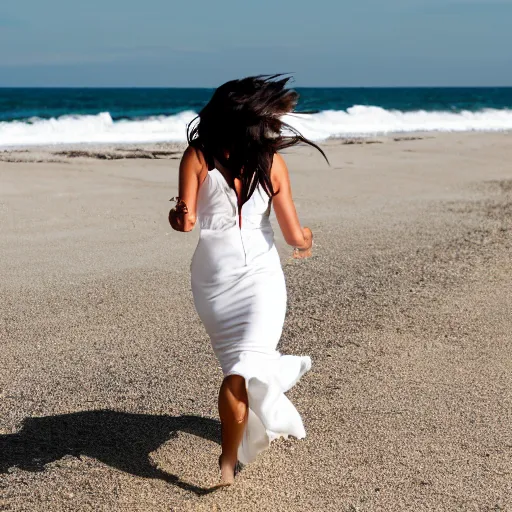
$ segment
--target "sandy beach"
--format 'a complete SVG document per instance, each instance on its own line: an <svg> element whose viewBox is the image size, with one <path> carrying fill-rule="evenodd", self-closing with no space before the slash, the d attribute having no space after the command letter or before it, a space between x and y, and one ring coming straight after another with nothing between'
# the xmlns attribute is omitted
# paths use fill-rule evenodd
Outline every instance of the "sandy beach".
<svg viewBox="0 0 512 512"><path fill-rule="evenodd" d="M329 167L314 150L304 148L286 153L301 221L312 228L315 236L314 257L304 261L294 261L279 232L275 234L288 284L288 314L280 347L283 353L310 354L314 368L289 395L303 417L308 436L304 441L278 441L254 463L244 468L231 488L217 490L220 431L216 406L222 375L192 302L188 269L198 233L179 234L168 226L169 199L177 193L177 170L183 145L47 147L0 151L0 511L166 511L173 510L272 511L512 511L512 133L433 134L328 141L322 146L331 161Z"/></svg>

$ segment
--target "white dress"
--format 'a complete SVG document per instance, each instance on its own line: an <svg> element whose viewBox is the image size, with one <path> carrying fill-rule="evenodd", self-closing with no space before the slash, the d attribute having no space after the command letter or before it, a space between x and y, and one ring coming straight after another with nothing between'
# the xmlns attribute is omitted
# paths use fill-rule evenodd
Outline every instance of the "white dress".
<svg viewBox="0 0 512 512"><path fill-rule="evenodd" d="M249 416L243 439L238 450L238 459L245 464L250 462L277 437L290 435L300 439L306 436L300 415L284 393L290 389L311 366L311 358L280 354L276 349L281 335L286 309L286 287L278 253L274 244L274 235L269 219L271 202L260 185L243 207L239 217L237 194L228 184L220 171L214 169L209 172L198 192L197 216L200 227L200 238L191 263L191 279L195 306L208 334L225 376L240 375L245 379L249 403Z"/></svg>

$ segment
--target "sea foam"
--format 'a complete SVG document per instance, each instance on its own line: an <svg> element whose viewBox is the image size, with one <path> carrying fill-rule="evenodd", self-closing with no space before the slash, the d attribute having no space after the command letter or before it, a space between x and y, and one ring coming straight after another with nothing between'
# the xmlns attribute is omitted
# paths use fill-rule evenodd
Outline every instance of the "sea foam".
<svg viewBox="0 0 512 512"><path fill-rule="evenodd" d="M375 106L357 106L341 111L329 110L313 114L287 115L284 120L302 132L304 136L316 141L345 136L363 136L394 133L436 131L446 132L481 131L503 131L512 130L512 109L487 109L476 111L408 111L388 110ZM34 118L24 121L0 122L0 146L4 147L60 144L182 142L186 141L186 125L197 115L190 110L171 116L157 116L140 119L124 119L114 121L108 112L95 115L67 116L49 119Z"/></svg>

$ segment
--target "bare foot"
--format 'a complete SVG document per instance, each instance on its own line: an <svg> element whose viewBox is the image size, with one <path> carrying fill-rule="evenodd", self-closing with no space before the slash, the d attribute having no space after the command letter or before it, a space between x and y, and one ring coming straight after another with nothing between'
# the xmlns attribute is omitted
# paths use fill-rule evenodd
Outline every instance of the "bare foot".
<svg viewBox="0 0 512 512"><path fill-rule="evenodd" d="M235 479L235 474L236 460L233 464L224 459L226 458L221 455L219 458L219 463L221 474L220 485L224 486L228 486L233 484Z"/></svg>

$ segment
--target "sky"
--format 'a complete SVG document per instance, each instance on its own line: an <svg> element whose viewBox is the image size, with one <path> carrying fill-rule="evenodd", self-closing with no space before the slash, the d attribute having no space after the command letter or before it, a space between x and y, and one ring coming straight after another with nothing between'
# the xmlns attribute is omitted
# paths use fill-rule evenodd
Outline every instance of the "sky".
<svg viewBox="0 0 512 512"><path fill-rule="evenodd" d="M255 74L281 72L293 73L297 86L512 86L512 0L280 0L237 1L233 0L85 0L0 0L0 86L100 86L213 87L229 79Z"/></svg>

